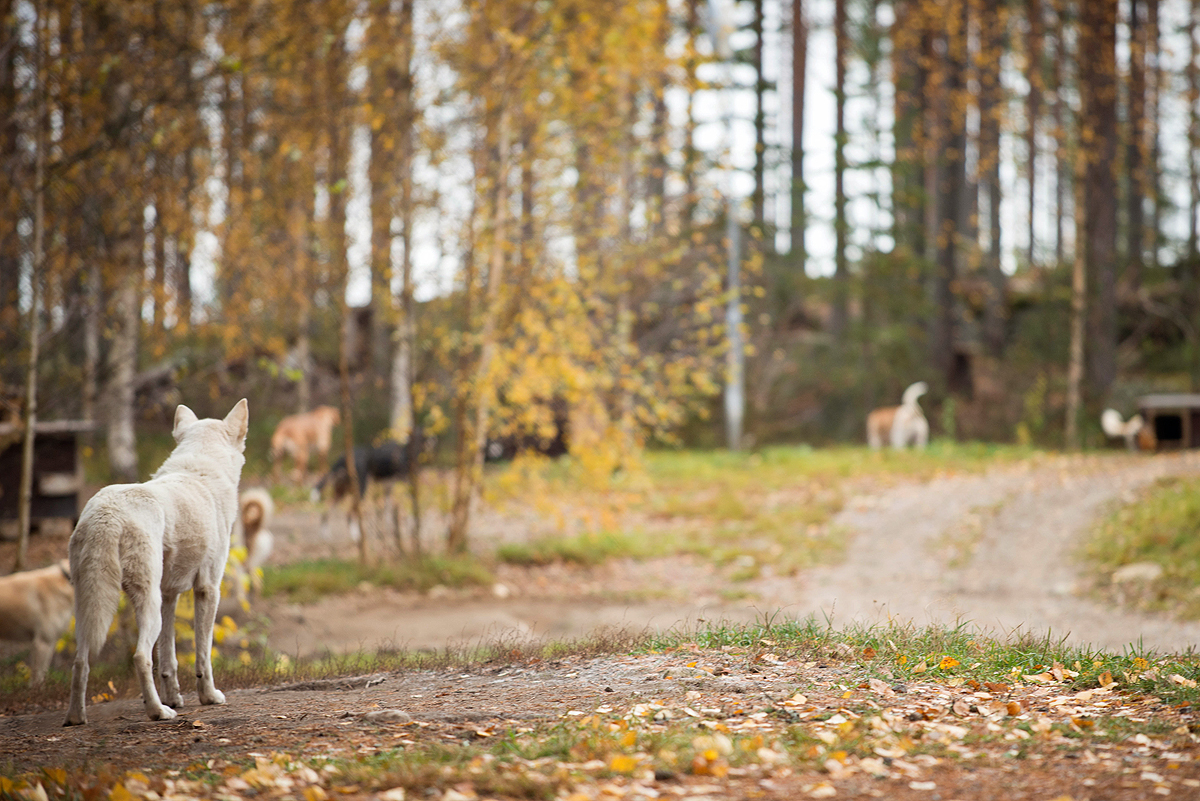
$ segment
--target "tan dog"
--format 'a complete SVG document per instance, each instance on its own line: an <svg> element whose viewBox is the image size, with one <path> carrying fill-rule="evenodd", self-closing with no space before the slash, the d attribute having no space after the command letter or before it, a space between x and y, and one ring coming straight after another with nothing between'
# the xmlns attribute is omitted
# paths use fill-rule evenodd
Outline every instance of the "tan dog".
<svg viewBox="0 0 1200 801"><path fill-rule="evenodd" d="M74 591L70 581L69 562L65 559L48 567L16 573L0 577L0 639L25 643L32 642L31 664L32 684L39 685L46 676L55 645L69 624L73 609Z"/></svg>
<svg viewBox="0 0 1200 801"><path fill-rule="evenodd" d="M280 479L284 455L293 458L295 479L299 484L304 482L312 452L316 451L319 461L320 473L324 474L328 468L328 455L331 445L333 428L340 423L340 411L332 406L323 405L309 412L287 416L280 421L272 435L271 442L271 457L274 464L275 481Z"/></svg>
<svg viewBox="0 0 1200 801"><path fill-rule="evenodd" d="M928 441L929 430L928 423L918 404L918 399L928 391L926 382L920 381L909 386L903 394L901 405L876 409L869 413L867 420L867 432L868 442L871 448L878 449L888 442L893 448L900 449L910 446L924 448Z"/></svg>
<svg viewBox="0 0 1200 801"><path fill-rule="evenodd" d="M175 644L175 619L178 596L191 588L194 596L194 643L198 698L201 704L224 704L225 696L214 686L211 659L214 626L238 505L238 491L248 426L248 405L245 399L238 402L224 419L199 419L187 406L177 406L172 434L177 446L147 483L108 485L95 494L85 506L68 544L71 572L75 587L76 647L66 725L85 725L90 654L101 651L123 590L135 614L138 631L133 661L146 711L151 720L172 720L183 703L178 680ZM161 681L161 698L155 681Z"/></svg>
<svg viewBox="0 0 1200 801"><path fill-rule="evenodd" d="M240 513L234 529L234 545L246 548L246 558L241 567L242 573L237 576L237 601L243 606L248 602L247 585L250 597L260 594L262 589L261 568L269 556L273 546L273 536L268 526L274 513L274 505L269 493L263 488L251 488L242 492L240 500Z"/></svg>

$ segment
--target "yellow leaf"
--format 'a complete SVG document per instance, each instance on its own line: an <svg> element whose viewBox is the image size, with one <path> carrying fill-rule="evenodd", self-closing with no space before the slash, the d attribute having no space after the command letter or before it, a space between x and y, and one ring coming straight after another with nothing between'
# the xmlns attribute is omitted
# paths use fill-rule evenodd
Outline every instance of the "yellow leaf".
<svg viewBox="0 0 1200 801"><path fill-rule="evenodd" d="M959 665L961 663L952 657L947 656L943 658L939 664L939 669L945 670Z"/></svg>
<svg viewBox="0 0 1200 801"><path fill-rule="evenodd" d="M126 788L123 784L118 784L111 789L108 797L110 801L135 801L134 797Z"/></svg>
<svg viewBox="0 0 1200 801"><path fill-rule="evenodd" d="M638 764L638 760L632 756L626 755L617 755L612 758L609 765L610 770L617 773L630 774L635 770Z"/></svg>
<svg viewBox="0 0 1200 801"><path fill-rule="evenodd" d="M323 788L314 785L304 789L303 794L306 801L325 801L328 797Z"/></svg>
<svg viewBox="0 0 1200 801"><path fill-rule="evenodd" d="M1110 671L1103 671L1098 678L1098 682L1100 686L1106 688L1112 686L1115 682Z"/></svg>
<svg viewBox="0 0 1200 801"><path fill-rule="evenodd" d="M925 672L928 668L926 661L922 660L917 666L913 668L913 672L918 674Z"/></svg>
<svg viewBox="0 0 1200 801"><path fill-rule="evenodd" d="M1149 663L1145 658L1138 657L1133 660L1133 667L1137 670L1145 670L1149 668Z"/></svg>

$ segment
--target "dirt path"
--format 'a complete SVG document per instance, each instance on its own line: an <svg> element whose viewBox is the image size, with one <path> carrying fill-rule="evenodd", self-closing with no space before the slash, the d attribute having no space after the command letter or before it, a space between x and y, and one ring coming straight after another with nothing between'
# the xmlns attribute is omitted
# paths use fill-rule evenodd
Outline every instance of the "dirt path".
<svg viewBox="0 0 1200 801"><path fill-rule="evenodd" d="M796 610L821 610L840 622L875 622L889 615L918 623L966 621L1000 633L1016 630L1067 637L1070 642L1114 649L1140 641L1149 648L1175 653L1200 643L1200 625L1119 611L1080 597L1086 587L1073 554L1085 532L1109 506L1161 476L1200 472L1200 459L1194 454L1145 457L1118 455L1055 458L988 473L940 478L928 484L898 487L880 496L855 498L836 521L855 532L849 560L836 567L818 570L805 577Z"/></svg>
<svg viewBox="0 0 1200 801"><path fill-rule="evenodd" d="M907 483L852 498L832 523L847 530L850 544L845 562L796 576L765 578L737 585L748 600L729 602L720 590L732 586L719 569L689 558L616 563L588 570L557 567L531 571L500 568L497 593L436 593L428 597L377 589L303 606L275 603L266 610L273 621L268 644L285 653L306 656L326 649L337 652L381 646L427 649L507 638L581 638L598 627L661 630L715 620L748 622L780 615L796 619L812 614L830 616L836 625L896 619L922 624L963 622L1001 634L1014 630L1068 637L1071 642L1118 649L1136 641L1160 651L1181 651L1200 642L1200 625L1115 610L1087 600L1073 553L1080 538L1109 506L1159 477L1200 472L1200 455L1136 456L1108 453L1084 456L1052 456L996 468L983 475L950 475L925 483ZM308 522L280 520L285 539L303 542ZM512 527L493 521L499 536L512 537Z"/></svg>

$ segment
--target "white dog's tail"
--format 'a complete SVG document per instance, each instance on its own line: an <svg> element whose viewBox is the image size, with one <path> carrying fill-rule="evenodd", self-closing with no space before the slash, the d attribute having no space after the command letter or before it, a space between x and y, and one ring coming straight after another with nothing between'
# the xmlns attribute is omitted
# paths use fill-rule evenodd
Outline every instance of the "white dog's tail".
<svg viewBox="0 0 1200 801"><path fill-rule="evenodd" d="M919 381L910 385L904 392L902 398L902 405L907 406L915 405L920 397L927 393L928 389L928 385L923 381Z"/></svg>
<svg viewBox="0 0 1200 801"><path fill-rule="evenodd" d="M1131 451L1137 448L1136 438L1145 424L1141 414L1134 414L1128 421L1124 421L1119 413L1115 409L1107 408L1101 414L1101 426L1107 436L1111 438L1123 438Z"/></svg>
<svg viewBox="0 0 1200 801"><path fill-rule="evenodd" d="M80 523L70 542L69 556L72 581L75 587L76 639L90 654L97 654L103 646L119 604L122 581L122 571L120 559L120 539L125 522L117 517L100 513L86 516Z"/></svg>
<svg viewBox="0 0 1200 801"><path fill-rule="evenodd" d="M1120 413L1113 409L1107 408L1101 414L1101 425L1106 435L1113 438L1126 437L1136 433L1143 426L1143 421L1140 415L1134 415L1129 421L1124 421Z"/></svg>

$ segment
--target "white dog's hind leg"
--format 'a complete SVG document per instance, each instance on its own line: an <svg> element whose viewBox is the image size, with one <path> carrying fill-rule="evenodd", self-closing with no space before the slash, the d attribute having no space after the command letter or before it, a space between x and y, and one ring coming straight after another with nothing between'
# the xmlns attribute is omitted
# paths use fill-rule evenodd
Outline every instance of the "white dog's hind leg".
<svg viewBox="0 0 1200 801"><path fill-rule="evenodd" d="M68 714L64 726L83 725L87 723L86 708L86 695L88 678L90 669L88 644L85 638L78 639L73 666Z"/></svg>
<svg viewBox="0 0 1200 801"><path fill-rule="evenodd" d="M216 584L204 585L199 577L193 588L195 600L195 616L194 621L196 669L198 697L201 704L225 704L225 695L215 688L211 660L213 631L219 598L219 576Z"/></svg>
<svg viewBox="0 0 1200 801"><path fill-rule="evenodd" d="M923 449L927 446L929 434L929 427L926 419L922 416L915 419L913 423L915 447Z"/></svg>
<svg viewBox="0 0 1200 801"><path fill-rule="evenodd" d="M133 661L143 698L144 707L150 720L172 720L178 715L174 710L162 704L154 678L154 661L153 656L162 626L162 600L160 596L161 575L153 575L145 587L128 583L125 588L135 612L138 629L138 634ZM156 572L161 573L161 568Z"/></svg>
<svg viewBox="0 0 1200 801"><path fill-rule="evenodd" d="M162 701L171 708L178 709L185 705L178 681L178 667L175 643L175 619L178 596L172 592L163 595L161 614L162 621L155 652L155 672L161 679Z"/></svg>

